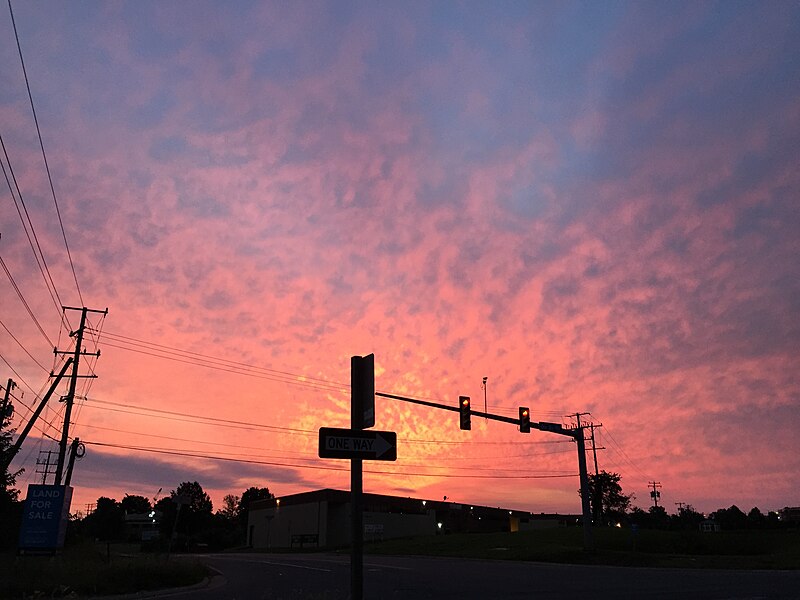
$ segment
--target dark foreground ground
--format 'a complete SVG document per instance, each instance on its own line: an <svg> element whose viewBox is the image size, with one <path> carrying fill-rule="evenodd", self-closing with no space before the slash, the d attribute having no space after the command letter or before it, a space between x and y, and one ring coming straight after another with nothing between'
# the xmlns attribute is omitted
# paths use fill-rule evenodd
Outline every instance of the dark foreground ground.
<svg viewBox="0 0 800 600"><path fill-rule="evenodd" d="M721 534L646 531L633 535L631 531L604 529L595 531L596 551L584 552L581 531L575 528L519 533L452 535L390 541L368 545L365 560L365 598L646 598L698 598L719 599L800 598L800 531L729 532ZM224 553L170 557L140 553L135 545L86 544L68 547L60 557L16 557L11 553L0 556L0 598L97 597L136 592L135 598L156 597L223 599L344 599L350 597L349 553ZM189 591L173 589L201 582Z"/></svg>
<svg viewBox="0 0 800 600"><path fill-rule="evenodd" d="M427 557L367 556L365 560L364 599L448 600L527 599L666 599L713 600L800 599L800 571L770 571L638 568L587 565L570 565L456 558ZM239 599L294 600L306 599L343 600L349 597L349 560L347 556L332 554L223 554L198 557L220 573L207 588L170 595L176 600L228 600Z"/></svg>

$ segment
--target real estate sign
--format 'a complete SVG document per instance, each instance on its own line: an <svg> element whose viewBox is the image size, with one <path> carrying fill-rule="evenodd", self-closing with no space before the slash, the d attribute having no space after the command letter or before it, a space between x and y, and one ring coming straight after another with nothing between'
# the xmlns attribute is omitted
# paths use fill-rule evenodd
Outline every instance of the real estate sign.
<svg viewBox="0 0 800 600"><path fill-rule="evenodd" d="M59 485L39 485L31 484L28 488L27 496L25 501L18 545L20 552L31 551L54 551L63 547L69 515L73 488L69 486Z"/></svg>

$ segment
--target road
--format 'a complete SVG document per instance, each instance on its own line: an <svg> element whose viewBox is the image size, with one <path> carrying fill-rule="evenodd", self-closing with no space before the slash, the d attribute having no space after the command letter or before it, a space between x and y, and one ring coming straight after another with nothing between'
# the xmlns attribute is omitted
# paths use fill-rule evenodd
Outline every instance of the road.
<svg viewBox="0 0 800 600"><path fill-rule="evenodd" d="M800 571L736 571L605 567L446 558L366 556L364 562L365 577L364 586L366 600L405 599L409 600L572 599L648 599L715 600L800 599ZM210 554L195 557L222 573L207 588L169 594L172 600L346 600L349 596L349 557L333 554Z"/></svg>

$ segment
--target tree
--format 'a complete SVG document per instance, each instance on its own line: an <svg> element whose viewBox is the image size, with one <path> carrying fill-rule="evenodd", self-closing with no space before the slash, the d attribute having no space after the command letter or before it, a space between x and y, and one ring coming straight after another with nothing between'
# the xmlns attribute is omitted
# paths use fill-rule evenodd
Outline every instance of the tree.
<svg viewBox="0 0 800 600"><path fill-rule="evenodd" d="M0 512L7 512L18 499L19 491L15 489L16 479L23 471L22 469L15 472L10 472L7 466L4 471L0 474ZM13 412L13 406L10 402L5 408L4 414L0 415L0 455L4 460L8 455L12 446L13 434L15 430L11 428L11 423Z"/></svg>
<svg viewBox="0 0 800 600"><path fill-rule="evenodd" d="M240 505L240 496L229 494L223 497L223 508L216 513L225 520L231 522L235 522L238 516Z"/></svg>
<svg viewBox="0 0 800 600"><path fill-rule="evenodd" d="M732 505L729 509L720 509L711 514L711 518L717 522L723 530L733 530L746 529L748 522L747 516L736 505Z"/></svg>
<svg viewBox="0 0 800 600"><path fill-rule="evenodd" d="M243 526L247 525L250 504L256 500L269 499L275 498L274 496L267 487L260 488L258 487L250 487L242 494L237 515L240 522Z"/></svg>
<svg viewBox="0 0 800 600"><path fill-rule="evenodd" d="M172 501L183 500L188 502L182 506L177 528L178 532L189 534L195 533L209 524L211 520L213 507L210 497L204 491L202 487L197 481L181 483L176 490L172 491L170 495Z"/></svg>
<svg viewBox="0 0 800 600"><path fill-rule="evenodd" d="M176 490L172 491L170 495L173 499L177 497L186 497L189 501L187 508L193 512L200 514L206 513L210 515L212 513L213 507L210 497L204 491L202 487L196 480L192 482L184 482L180 484Z"/></svg>
<svg viewBox="0 0 800 600"><path fill-rule="evenodd" d="M669 525L669 516L666 510L663 506L658 506L654 505L649 508L648 512L651 526L658 529L666 529Z"/></svg>
<svg viewBox="0 0 800 600"><path fill-rule="evenodd" d="M631 505L632 495L624 495L620 484L621 476L616 473L610 473L603 470L597 475L589 475L589 489L591 493L590 503L595 520L604 523L612 521L622 521Z"/></svg>
<svg viewBox="0 0 800 600"><path fill-rule="evenodd" d="M119 503L121 508L125 514L143 514L151 512L151 505L149 499L143 496L126 494L122 501Z"/></svg>
<svg viewBox="0 0 800 600"><path fill-rule="evenodd" d="M678 513L671 519L678 529L697 530L699 526L705 519L704 515L698 512L690 505L686 505L679 508Z"/></svg>
<svg viewBox="0 0 800 600"><path fill-rule="evenodd" d="M109 541L118 539L122 536L124 529L124 514L118 502L114 499L106 497L99 497L97 500L95 510L83 520L83 524L87 532L90 536L103 541Z"/></svg>
<svg viewBox="0 0 800 600"><path fill-rule="evenodd" d="M762 513L758 507L753 507L750 511L747 516L749 527L757 529L761 529L765 527L767 523L767 517Z"/></svg>

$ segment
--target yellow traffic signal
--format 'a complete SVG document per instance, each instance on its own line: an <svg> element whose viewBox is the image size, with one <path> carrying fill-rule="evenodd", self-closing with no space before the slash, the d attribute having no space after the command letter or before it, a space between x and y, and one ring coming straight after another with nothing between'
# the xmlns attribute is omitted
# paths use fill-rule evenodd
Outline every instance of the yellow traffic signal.
<svg viewBox="0 0 800 600"><path fill-rule="evenodd" d="M459 396L460 430L471 430L471 421L470 402L470 398L466 396Z"/></svg>

